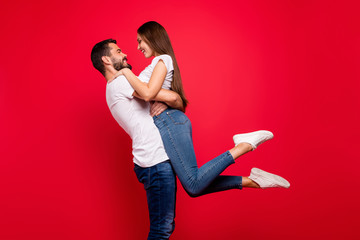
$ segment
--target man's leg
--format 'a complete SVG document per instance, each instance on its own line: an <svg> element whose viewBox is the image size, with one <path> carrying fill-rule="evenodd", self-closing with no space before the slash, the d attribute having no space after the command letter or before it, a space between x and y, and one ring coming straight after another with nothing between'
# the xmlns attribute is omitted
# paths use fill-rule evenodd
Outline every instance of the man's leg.
<svg viewBox="0 0 360 240"><path fill-rule="evenodd" d="M165 161L167 162L160 163L152 167L146 168L142 168L138 166L135 166L135 171L139 181L143 183L146 191L150 221L150 230L148 240L155 239L168 239L174 230L175 224L174 220L175 216L176 194L176 178L171 166L170 161Z"/></svg>

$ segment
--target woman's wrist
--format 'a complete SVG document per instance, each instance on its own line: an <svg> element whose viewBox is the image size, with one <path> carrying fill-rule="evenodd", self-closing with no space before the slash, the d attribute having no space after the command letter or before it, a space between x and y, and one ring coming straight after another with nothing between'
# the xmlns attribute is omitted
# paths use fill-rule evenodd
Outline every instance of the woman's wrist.
<svg viewBox="0 0 360 240"><path fill-rule="evenodd" d="M128 68L125 68L121 69L121 70L124 75L131 73L129 72L133 72Z"/></svg>

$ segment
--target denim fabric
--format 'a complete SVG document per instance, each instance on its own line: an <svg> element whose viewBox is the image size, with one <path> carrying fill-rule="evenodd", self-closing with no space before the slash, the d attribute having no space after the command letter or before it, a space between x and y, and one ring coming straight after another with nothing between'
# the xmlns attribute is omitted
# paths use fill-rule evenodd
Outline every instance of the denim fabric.
<svg viewBox="0 0 360 240"><path fill-rule="evenodd" d="M149 212L150 224L150 231L148 236L148 240L157 239L168 239L174 230L175 226L174 217L175 219L176 193L176 177L171 166L170 161L165 161L154 166L146 168L143 168L135 164L134 170L139 181L144 184L144 187L146 191Z"/></svg>
<svg viewBox="0 0 360 240"><path fill-rule="evenodd" d="M166 152L169 157L174 170L184 188L191 197L195 197L210 193L232 189L242 189L242 176L219 176L228 166L234 163L234 160L229 151L222 154L203 165L200 169L198 167L192 141L192 129L191 122L183 112L173 109L167 109L158 116L154 116L154 121L160 132Z"/></svg>

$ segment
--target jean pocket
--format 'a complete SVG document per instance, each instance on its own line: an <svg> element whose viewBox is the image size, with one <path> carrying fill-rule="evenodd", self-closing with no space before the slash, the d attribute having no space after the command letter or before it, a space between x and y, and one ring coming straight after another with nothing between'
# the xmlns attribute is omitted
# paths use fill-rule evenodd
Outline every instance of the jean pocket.
<svg viewBox="0 0 360 240"><path fill-rule="evenodd" d="M178 110L171 110L166 113L175 125L183 125L190 121L189 120L187 116L182 112Z"/></svg>

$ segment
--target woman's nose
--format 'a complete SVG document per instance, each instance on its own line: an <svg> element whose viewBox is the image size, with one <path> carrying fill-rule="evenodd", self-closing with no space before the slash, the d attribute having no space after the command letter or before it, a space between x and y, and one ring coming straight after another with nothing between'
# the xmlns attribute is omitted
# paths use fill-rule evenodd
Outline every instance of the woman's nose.
<svg viewBox="0 0 360 240"><path fill-rule="evenodd" d="M140 50L140 44L138 44L137 49Z"/></svg>

